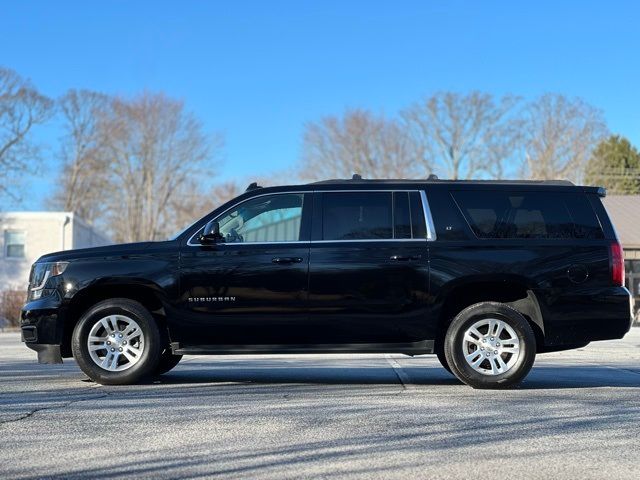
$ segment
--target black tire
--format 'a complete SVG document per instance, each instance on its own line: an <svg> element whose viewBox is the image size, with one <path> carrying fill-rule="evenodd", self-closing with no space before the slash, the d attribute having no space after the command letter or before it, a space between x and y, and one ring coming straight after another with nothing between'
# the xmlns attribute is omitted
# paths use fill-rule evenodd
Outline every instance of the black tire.
<svg viewBox="0 0 640 480"><path fill-rule="evenodd" d="M82 371L90 378L96 382L105 385L121 385L134 384L153 373L157 367L159 360L161 348L161 337L155 321L149 311L139 303L129 299L116 298L99 302L82 315L74 329L71 343L73 355ZM97 365L91 357L87 343L89 334L93 326L101 319L110 315L124 315L135 321L139 326L144 336L144 347L138 361L128 369L120 371L110 371Z"/></svg>
<svg viewBox="0 0 640 480"><path fill-rule="evenodd" d="M507 388L517 384L528 374L534 363L536 352L536 341L534 333L527 320L516 310L504 304L496 302L482 302L468 307L461 311L453 320L447 331L444 344L444 351L447 362L455 376L463 382L475 388L484 389L492 389ZM503 373L488 375L476 371L467 361L464 356L463 345L463 339L466 331L478 320L493 318L501 320L513 329L519 341L519 353L514 364Z"/></svg>
<svg viewBox="0 0 640 480"><path fill-rule="evenodd" d="M183 356L181 355L176 355L172 353L171 349L167 347L163 351L160 356L158 364L155 370L154 375L161 375L168 372L178 365Z"/></svg>
<svg viewBox="0 0 640 480"><path fill-rule="evenodd" d="M444 347L440 347L436 349L436 355L443 368L448 371L448 372L453 374L453 373L450 366L449 365L444 352Z"/></svg>

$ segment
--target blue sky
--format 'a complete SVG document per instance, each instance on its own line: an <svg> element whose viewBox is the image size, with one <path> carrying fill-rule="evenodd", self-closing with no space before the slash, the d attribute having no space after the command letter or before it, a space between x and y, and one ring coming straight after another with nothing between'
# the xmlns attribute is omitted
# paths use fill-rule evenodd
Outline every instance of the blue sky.
<svg viewBox="0 0 640 480"><path fill-rule="evenodd" d="M467 91L477 89L497 94L512 93L530 98L546 91L581 97L604 111L610 128L640 146L640 2L550 1L513 2L483 1L289 1L186 1L24 2L3 2L0 8L0 63L31 79L44 94L55 97L72 88L85 88L113 94L132 95L143 90L162 91L181 100L204 121L207 130L221 132L226 136L225 162L218 179L244 178L290 167L299 159L303 124L329 114L339 114L347 107L364 107L390 115L424 95L441 90ZM55 165L51 152L47 152L42 176L22 208L47 208L45 197L55 181ZM36 132L43 141L51 144L57 134L53 127Z"/></svg>

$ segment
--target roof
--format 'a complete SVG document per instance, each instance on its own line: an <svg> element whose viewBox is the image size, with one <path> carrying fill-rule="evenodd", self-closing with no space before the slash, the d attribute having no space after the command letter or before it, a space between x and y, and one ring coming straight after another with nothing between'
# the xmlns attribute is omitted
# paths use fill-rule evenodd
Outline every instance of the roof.
<svg viewBox="0 0 640 480"><path fill-rule="evenodd" d="M640 248L640 195L611 195L603 198L603 202L618 235L618 237L624 248Z"/></svg>

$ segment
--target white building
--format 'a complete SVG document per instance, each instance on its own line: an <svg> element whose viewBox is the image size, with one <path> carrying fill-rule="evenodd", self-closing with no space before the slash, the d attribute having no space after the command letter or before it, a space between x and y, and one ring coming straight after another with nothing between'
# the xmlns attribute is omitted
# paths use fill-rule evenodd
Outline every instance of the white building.
<svg viewBox="0 0 640 480"><path fill-rule="evenodd" d="M0 291L7 290L21 290L26 289L30 268L33 262L43 254L64 250L104 245L112 243L109 238L97 231L72 212L0 212L0 250L2 254L0 258Z"/></svg>

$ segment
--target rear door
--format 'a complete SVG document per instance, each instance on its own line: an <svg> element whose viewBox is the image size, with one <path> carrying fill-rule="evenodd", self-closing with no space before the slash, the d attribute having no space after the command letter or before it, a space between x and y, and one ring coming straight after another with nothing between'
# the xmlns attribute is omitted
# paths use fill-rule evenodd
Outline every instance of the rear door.
<svg viewBox="0 0 640 480"><path fill-rule="evenodd" d="M425 216L420 191L390 191L335 191L315 192L314 214L310 255L309 298L310 323L314 328L314 338L317 343L337 344L354 343L401 343L423 340L428 290L428 254Z"/></svg>

